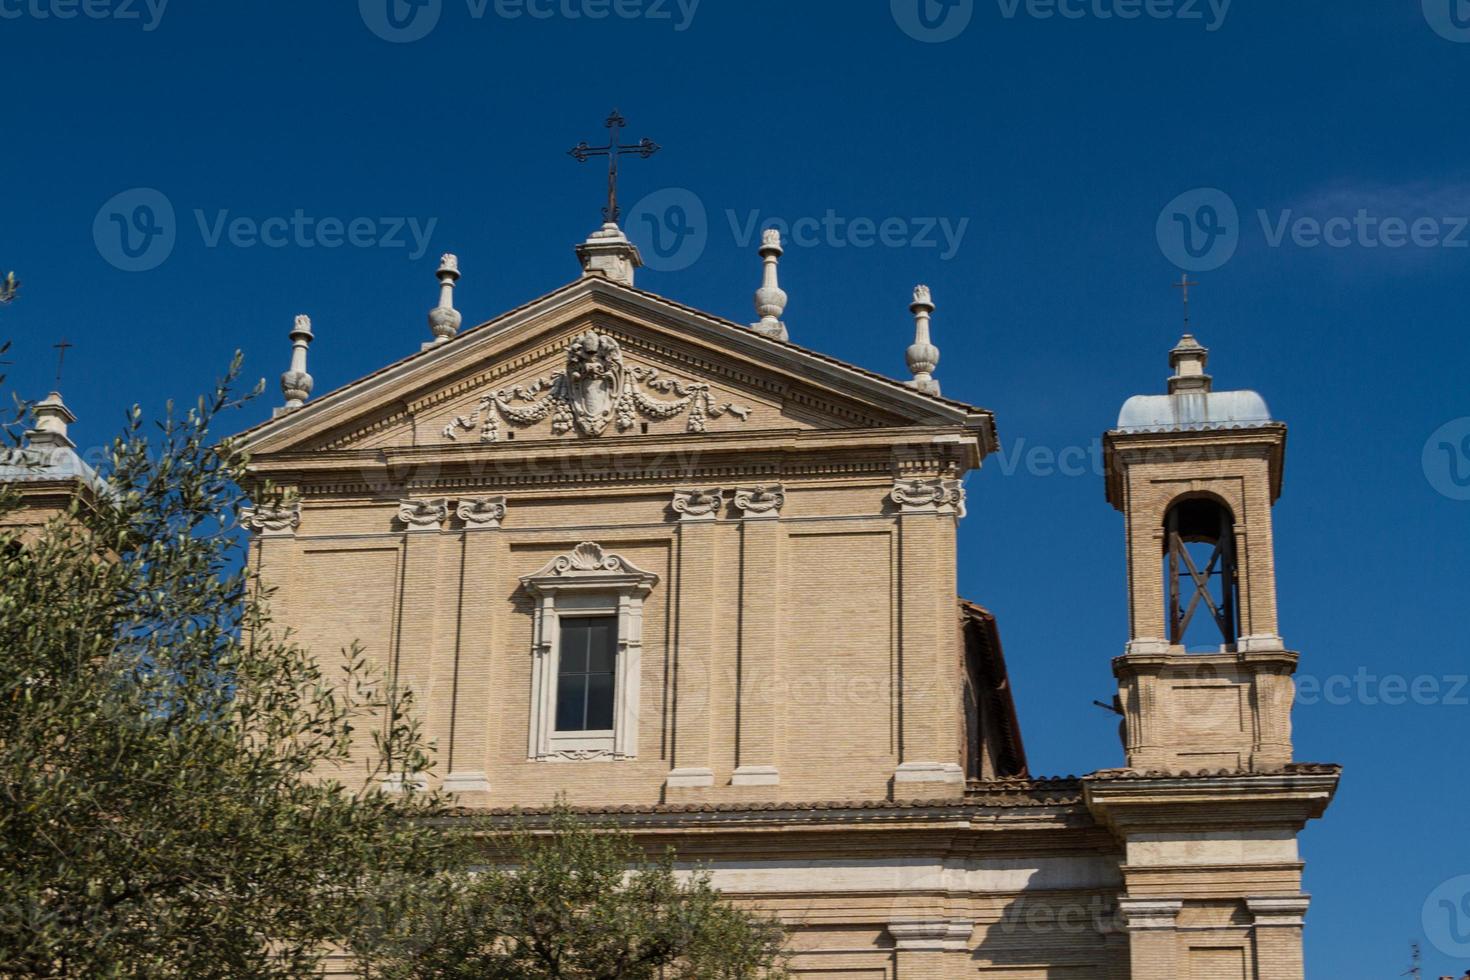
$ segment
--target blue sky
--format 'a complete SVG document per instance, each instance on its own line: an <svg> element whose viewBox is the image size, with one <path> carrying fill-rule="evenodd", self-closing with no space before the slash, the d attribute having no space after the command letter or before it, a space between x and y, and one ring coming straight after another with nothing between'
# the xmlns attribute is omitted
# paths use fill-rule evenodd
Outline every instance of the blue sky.
<svg viewBox="0 0 1470 980"><path fill-rule="evenodd" d="M1427 976L1470 968L1470 795L1466 775L1470 502L1470 357L1464 344L1470 263L1470 139L1458 109L1470 74L1470 3L1460 0L1245 2L1171 0L926 0L810 0L429 0L390 19L384 3L0 0L0 84L4 99L0 265L22 276L22 300L0 314L0 332L14 340L10 385L32 397L51 387L57 340L70 339L64 388L85 446L108 438L133 400L151 408L205 389L238 347L272 387L241 426L275 404L294 313L315 318L311 369L320 394L418 348L441 251L461 255L460 308L476 323L574 278L573 247L599 220L602 171L564 155L577 140L599 140L612 105L664 150L623 170L628 223L651 261L640 286L748 323L758 227L775 221L803 235L782 260L793 340L875 370L903 377L912 285L933 286L944 392L994 409L1006 450L971 479L961 573L963 591L999 614L1034 770L1062 774L1119 764L1115 719L1089 703L1114 691L1109 662L1126 640L1121 522L1087 458L1128 394L1161 391L1181 317L1175 278L1194 267L1194 320L1219 386L1257 388L1291 429L1284 495L1276 511L1282 633L1326 692L1295 712L1298 758L1348 766L1333 810L1305 833L1311 976L1394 977L1406 967L1410 942L1424 943Z"/></svg>

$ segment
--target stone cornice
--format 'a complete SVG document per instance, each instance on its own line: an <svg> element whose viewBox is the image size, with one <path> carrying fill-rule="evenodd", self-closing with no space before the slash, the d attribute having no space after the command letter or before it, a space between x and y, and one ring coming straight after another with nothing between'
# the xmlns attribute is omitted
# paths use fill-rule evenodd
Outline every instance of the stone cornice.
<svg viewBox="0 0 1470 980"><path fill-rule="evenodd" d="M900 382L790 344L759 336L741 326L645 292L590 278L577 281L453 338L405 358L355 382L312 401L298 411L265 422L241 434L246 445L258 454L306 444L341 443L367 414L380 415L385 404L400 412L466 394L485 382L486 369L465 368L492 362L497 373L542 358L525 348L551 346L584 321L626 335L626 326L639 325L668 335L667 350L679 352L690 363L710 362L704 368L720 373L715 361L749 366L725 368L732 375L760 370L776 380L755 387L788 386L830 392L822 397L864 405L875 423L909 418L918 423L956 424L979 433L982 454L995 446L992 414L954 400L921 393ZM368 427L381 425L381 418L372 418ZM650 340L646 346L663 346Z"/></svg>
<svg viewBox="0 0 1470 980"><path fill-rule="evenodd" d="M1125 432L1113 429L1104 434L1103 443L1104 454L1103 465L1107 498L1117 509L1122 507L1122 478L1125 467L1137 463L1167 462L1179 460L1267 458L1270 464L1272 498L1279 497L1283 480L1287 425L1273 422L1248 428L1229 428L1150 432Z"/></svg>
<svg viewBox="0 0 1470 980"><path fill-rule="evenodd" d="M567 488L651 484L761 485L788 482L800 477L822 479L870 475L891 481L895 473L906 479L936 478L952 465L961 472L979 463L978 445L954 427L850 430L799 430L709 433L701 436L607 437L596 440L550 440L267 454L251 459L252 471L280 485L298 485L307 496L329 486L333 492L381 493L393 488L440 492L539 487Z"/></svg>
<svg viewBox="0 0 1470 980"><path fill-rule="evenodd" d="M1196 832L1213 829L1239 829L1287 826L1297 830L1324 813L1336 791L1341 773L1333 766L1296 766L1274 773L1194 774L1161 774L1118 771L1096 773L1082 780L1085 803L1098 821L1122 835L1147 832Z"/></svg>

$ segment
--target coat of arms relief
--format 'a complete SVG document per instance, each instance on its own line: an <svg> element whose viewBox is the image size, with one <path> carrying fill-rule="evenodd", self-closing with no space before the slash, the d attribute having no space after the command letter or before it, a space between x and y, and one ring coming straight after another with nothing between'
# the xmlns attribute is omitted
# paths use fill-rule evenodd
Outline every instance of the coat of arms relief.
<svg viewBox="0 0 1470 980"><path fill-rule="evenodd" d="M503 425L528 426L550 418L553 435L561 436L574 431L586 436L599 436L612 424L620 432L633 428L640 418L657 422L685 415L687 432L703 433L709 419L729 415L746 422L752 409L729 402L718 403L709 384L663 377L657 368L626 364L619 343L612 336L591 331L573 340L566 352L564 370L530 382L486 393L473 413L453 419L442 432L445 439L455 440L460 432L479 429L481 442L498 442Z"/></svg>

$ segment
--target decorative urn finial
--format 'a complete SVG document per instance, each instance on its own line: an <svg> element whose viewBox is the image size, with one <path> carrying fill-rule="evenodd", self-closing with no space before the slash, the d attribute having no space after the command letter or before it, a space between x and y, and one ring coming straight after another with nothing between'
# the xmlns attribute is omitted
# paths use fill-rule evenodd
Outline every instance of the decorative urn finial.
<svg viewBox="0 0 1470 980"><path fill-rule="evenodd" d="M940 358L939 349L932 344L930 336L930 320L935 308L929 287L925 285L919 285L914 288L913 299L910 309L915 318L915 341L906 349L907 364L914 377L909 383L912 387L929 394L940 395L940 384L932 377Z"/></svg>
<svg viewBox="0 0 1470 980"><path fill-rule="evenodd" d="M305 315L298 315L290 335L293 345L290 369L281 376L281 387L286 399L285 408L291 410L300 408L310 396L313 388L313 379L307 372L307 350L313 338L310 318Z"/></svg>
<svg viewBox="0 0 1470 980"><path fill-rule="evenodd" d="M434 338L433 344L444 343L456 336L462 323L462 316L454 307L453 292L460 275L457 256L446 252L441 258L441 264L436 274L440 284L440 296L438 305L428 313L428 323Z"/></svg>
<svg viewBox="0 0 1470 980"><path fill-rule="evenodd" d="M764 230L759 253L764 263L763 284L755 293L755 307L761 321L752 325L752 330L764 336L784 341L789 339L787 328L781 318L787 305L788 294L779 287L778 272L778 262L783 253L779 231L773 228Z"/></svg>

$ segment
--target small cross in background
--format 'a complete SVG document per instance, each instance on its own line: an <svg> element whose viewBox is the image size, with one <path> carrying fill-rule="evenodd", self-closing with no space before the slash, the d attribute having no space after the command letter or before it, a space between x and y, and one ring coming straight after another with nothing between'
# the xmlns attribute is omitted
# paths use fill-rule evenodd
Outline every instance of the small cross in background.
<svg viewBox="0 0 1470 980"><path fill-rule="evenodd" d="M1185 332L1189 332L1190 324L1189 299L1189 291L1190 287L1198 285L1199 283L1190 279L1187 272L1181 274L1181 278L1179 283L1174 284L1174 288L1181 289L1184 309L1184 320Z"/></svg>
<svg viewBox="0 0 1470 980"><path fill-rule="evenodd" d="M59 388L61 384L64 364L64 359L66 351L74 346L63 337L59 343L52 345L58 352L58 358L56 378L57 387Z"/></svg>

